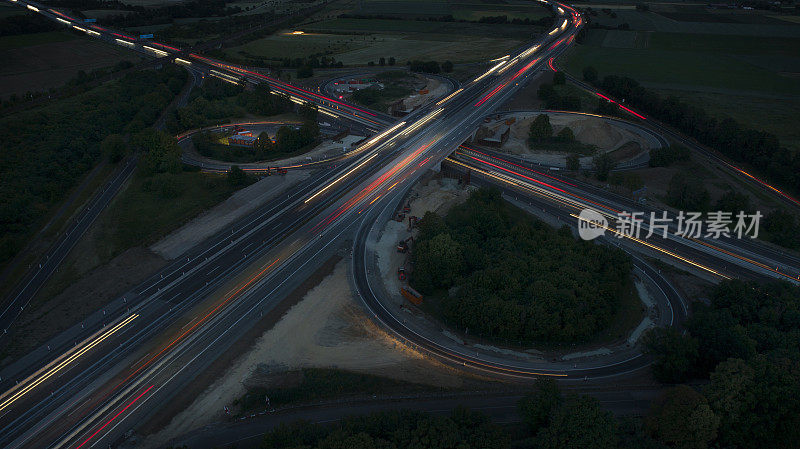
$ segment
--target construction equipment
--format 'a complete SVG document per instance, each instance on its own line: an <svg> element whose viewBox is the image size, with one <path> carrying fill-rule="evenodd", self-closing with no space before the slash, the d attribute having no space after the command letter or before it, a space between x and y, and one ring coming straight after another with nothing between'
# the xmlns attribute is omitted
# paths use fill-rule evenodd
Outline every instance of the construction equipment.
<svg viewBox="0 0 800 449"><path fill-rule="evenodd" d="M413 216L409 216L408 226L407 230L410 231L416 225L418 221L418 217L411 215Z"/></svg>
<svg viewBox="0 0 800 449"><path fill-rule="evenodd" d="M401 294L413 304L418 305L422 303L423 296L418 292L409 286L403 286L400 290Z"/></svg>
<svg viewBox="0 0 800 449"><path fill-rule="evenodd" d="M401 253L405 253L408 251L409 247L409 242L413 242L413 236L408 238L400 241L397 246L397 252Z"/></svg>

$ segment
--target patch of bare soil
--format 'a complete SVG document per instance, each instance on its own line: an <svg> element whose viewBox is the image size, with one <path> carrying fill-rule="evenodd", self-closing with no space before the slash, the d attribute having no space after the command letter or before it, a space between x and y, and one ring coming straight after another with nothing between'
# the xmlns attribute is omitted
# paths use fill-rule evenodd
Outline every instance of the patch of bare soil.
<svg viewBox="0 0 800 449"><path fill-rule="evenodd" d="M108 263L94 269L59 294L43 302L33 303L25 310L12 330L11 339L3 364L15 359L78 322L84 317L94 312L111 300L143 281L154 271L166 264L164 259L144 248L137 247L128 250L113 259Z"/></svg>
<svg viewBox="0 0 800 449"><path fill-rule="evenodd" d="M301 293L302 299L291 307L281 318L279 314L273 328L269 322L251 346L242 348L241 352L231 351L237 355L214 367L205 378L209 383L193 382L194 387L210 385L203 391L180 396L197 398L173 418L165 428L146 438L141 447L158 447L174 437L211 422L225 419L224 408L246 392L245 385L253 386L258 384L260 376L259 367L268 366L272 372L309 367L331 367L438 386L455 387L462 385L462 379L446 368L405 347L372 323L355 301L348 282L347 261L341 261L316 287Z"/></svg>

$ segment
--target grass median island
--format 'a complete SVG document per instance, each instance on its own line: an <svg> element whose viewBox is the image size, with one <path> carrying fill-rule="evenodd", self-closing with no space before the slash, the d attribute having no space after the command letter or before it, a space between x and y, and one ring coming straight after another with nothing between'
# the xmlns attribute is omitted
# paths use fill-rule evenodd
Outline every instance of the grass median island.
<svg viewBox="0 0 800 449"><path fill-rule="evenodd" d="M495 340L526 343L539 342L548 343L587 342L607 328L614 321L625 287L630 283L631 261L621 250L576 240L568 228L555 230L502 200L499 191L482 189L473 193L464 204L454 207L444 218L429 212L422 218L413 256L415 267L411 280L414 287L425 295L428 309L436 316L461 331Z"/></svg>

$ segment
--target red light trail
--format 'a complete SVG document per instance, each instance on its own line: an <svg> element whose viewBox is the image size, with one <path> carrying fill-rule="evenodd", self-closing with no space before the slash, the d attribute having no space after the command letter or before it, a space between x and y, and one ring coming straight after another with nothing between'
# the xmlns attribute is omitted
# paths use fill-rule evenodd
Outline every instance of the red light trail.
<svg viewBox="0 0 800 449"><path fill-rule="evenodd" d="M129 403L119 412L112 418L90 436L79 445L75 449L79 449L92 439L101 431L123 413L131 406L154 387L154 385L152 385Z"/></svg>

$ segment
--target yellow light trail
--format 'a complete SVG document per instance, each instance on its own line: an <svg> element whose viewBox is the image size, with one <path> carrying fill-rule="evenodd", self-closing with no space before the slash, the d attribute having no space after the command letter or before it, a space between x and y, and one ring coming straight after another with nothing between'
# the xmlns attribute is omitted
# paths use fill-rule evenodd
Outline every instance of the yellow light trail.
<svg viewBox="0 0 800 449"><path fill-rule="evenodd" d="M58 359L52 362L27 378L20 384L14 387L23 386L0 404L0 411L5 409L18 399L23 396L48 379L66 367L81 356L95 347L127 325L139 316L138 314L133 314L81 348L76 352L59 362ZM5 396L13 392L14 388L1 395Z"/></svg>
<svg viewBox="0 0 800 449"><path fill-rule="evenodd" d="M504 177L488 172L448 158L449 162L474 170L498 180L519 187L525 188L525 189L556 201L566 206L574 208L578 210L586 207L579 203L573 203L565 198L561 199L550 192L546 195L534 188L523 183L509 180ZM605 229L648 247L661 252L675 258L726 279L731 278L711 268L686 258L675 253L640 239L620 233L614 229L604 226L600 226ZM592 209L599 213L609 217L613 217L603 211ZM577 218L580 220L586 220L570 212L570 216Z"/></svg>

